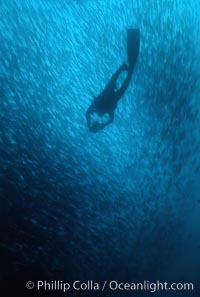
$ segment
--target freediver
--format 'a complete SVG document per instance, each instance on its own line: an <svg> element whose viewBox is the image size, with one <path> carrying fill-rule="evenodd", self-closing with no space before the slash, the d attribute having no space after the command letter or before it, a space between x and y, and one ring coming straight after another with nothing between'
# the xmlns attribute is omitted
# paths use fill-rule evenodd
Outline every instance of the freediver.
<svg viewBox="0 0 200 297"><path fill-rule="evenodd" d="M91 132L96 132L102 129L114 121L114 112L117 106L118 101L122 98L130 82L133 72L138 56L139 52L140 40L140 31L137 29L128 29L127 32L127 49L128 65L124 62L117 70L113 75L108 83L101 93L96 97L95 96L92 103L88 109L86 113L87 126ZM127 71L127 75L122 85L118 90L115 90L117 81L120 75L123 71ZM102 118L106 113L109 117L108 120L102 123L97 121L92 122L92 118L95 114Z"/></svg>

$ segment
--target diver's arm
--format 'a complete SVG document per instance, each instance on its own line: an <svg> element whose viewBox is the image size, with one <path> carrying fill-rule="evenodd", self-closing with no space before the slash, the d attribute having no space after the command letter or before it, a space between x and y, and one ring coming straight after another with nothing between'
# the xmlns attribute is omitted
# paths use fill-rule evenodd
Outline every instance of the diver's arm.
<svg viewBox="0 0 200 297"><path fill-rule="evenodd" d="M114 113L113 111L109 113L110 118L109 119L106 123L102 124L98 123L97 122L93 124L90 128L91 133L92 132L96 132L102 130L107 126L113 122L114 118Z"/></svg>
<svg viewBox="0 0 200 297"><path fill-rule="evenodd" d="M86 113L87 126L89 127L90 125L90 114L89 107Z"/></svg>
<svg viewBox="0 0 200 297"><path fill-rule="evenodd" d="M113 111L109 113L110 118L109 119L106 123L102 124L102 129L112 123L114 119L114 112Z"/></svg>
<svg viewBox="0 0 200 297"><path fill-rule="evenodd" d="M93 104L91 104L86 113L87 126L89 127L91 123L91 115L94 110L95 109Z"/></svg>

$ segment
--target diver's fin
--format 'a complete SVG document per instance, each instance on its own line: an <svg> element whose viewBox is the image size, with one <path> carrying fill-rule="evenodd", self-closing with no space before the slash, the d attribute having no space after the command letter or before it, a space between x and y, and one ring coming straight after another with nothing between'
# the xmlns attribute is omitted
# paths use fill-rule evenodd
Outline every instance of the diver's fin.
<svg viewBox="0 0 200 297"><path fill-rule="evenodd" d="M127 54L128 62L130 70L134 71L133 70L136 64L139 53L140 43L140 33L139 29L128 29L127 32Z"/></svg>

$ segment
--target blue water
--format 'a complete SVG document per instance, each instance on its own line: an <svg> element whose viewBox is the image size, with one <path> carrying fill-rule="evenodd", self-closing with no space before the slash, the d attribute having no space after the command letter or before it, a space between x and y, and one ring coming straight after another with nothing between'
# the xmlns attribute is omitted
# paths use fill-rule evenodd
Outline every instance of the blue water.
<svg viewBox="0 0 200 297"><path fill-rule="evenodd" d="M200 57L200 2L196 0L156 0L152 1L112 0L66 0L13 0L0 2L0 150L1 240L0 244L1 256L0 279L4 279L34 265L38 267L53 279L58 276L64 280L79 279L105 280L122 279L128 281L150 279L192 280L199 283L200 251L199 227L200 141L199 125ZM94 96L99 94L113 73L126 58L126 30L131 27L141 29L141 44L139 57L130 86L116 109L114 123L101 132L94 134L90 133L86 125L85 113Z"/></svg>

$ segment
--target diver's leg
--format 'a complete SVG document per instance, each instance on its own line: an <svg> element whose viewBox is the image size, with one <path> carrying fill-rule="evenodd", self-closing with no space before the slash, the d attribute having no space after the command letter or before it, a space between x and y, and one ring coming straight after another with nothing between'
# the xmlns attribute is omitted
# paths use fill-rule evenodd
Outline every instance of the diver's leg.
<svg viewBox="0 0 200 297"><path fill-rule="evenodd" d="M115 92L116 98L118 100L122 97L126 90L128 86L131 79L132 73L133 72L128 72L128 74L125 80L120 88L120 89Z"/></svg>
<svg viewBox="0 0 200 297"><path fill-rule="evenodd" d="M110 83L115 84L120 75L123 71L128 71L128 67L125 62L117 69L117 70L112 76L110 80Z"/></svg>
<svg viewBox="0 0 200 297"><path fill-rule="evenodd" d="M140 45L140 31L137 29L129 29L127 32L127 54L129 66L128 69L128 73L127 77L119 90L115 92L118 101L121 97L122 97L128 86L131 79L132 74L138 58Z"/></svg>

